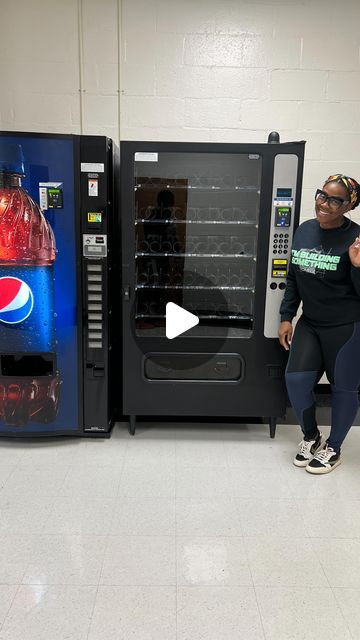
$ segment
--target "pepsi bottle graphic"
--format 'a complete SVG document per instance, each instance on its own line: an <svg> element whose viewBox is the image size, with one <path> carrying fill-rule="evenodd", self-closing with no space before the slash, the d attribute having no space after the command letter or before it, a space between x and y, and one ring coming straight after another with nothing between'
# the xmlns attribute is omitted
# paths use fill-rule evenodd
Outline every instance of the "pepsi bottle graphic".
<svg viewBox="0 0 360 640"><path fill-rule="evenodd" d="M55 420L59 407L60 376L56 366L56 349L54 303L54 281L53 266L56 255L56 246L53 231L38 205L22 187L21 182L24 172L24 162L21 146L0 142L0 362L0 421L16 427L25 426L29 421L48 423Z"/></svg>

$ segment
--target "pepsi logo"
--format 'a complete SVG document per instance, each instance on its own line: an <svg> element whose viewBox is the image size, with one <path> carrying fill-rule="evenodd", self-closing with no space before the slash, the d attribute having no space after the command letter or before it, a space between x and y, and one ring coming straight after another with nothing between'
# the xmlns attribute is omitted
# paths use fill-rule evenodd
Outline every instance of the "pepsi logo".
<svg viewBox="0 0 360 640"><path fill-rule="evenodd" d="M18 278L12 277L0 277L0 322L7 324L15 324L23 322L31 314L34 304L34 299L32 291L26 282Z"/></svg>

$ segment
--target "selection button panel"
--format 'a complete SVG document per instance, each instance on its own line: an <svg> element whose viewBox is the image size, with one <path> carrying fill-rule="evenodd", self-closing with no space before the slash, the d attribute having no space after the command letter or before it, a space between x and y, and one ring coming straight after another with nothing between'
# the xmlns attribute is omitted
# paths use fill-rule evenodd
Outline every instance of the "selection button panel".
<svg viewBox="0 0 360 640"><path fill-rule="evenodd" d="M86 290L88 317L87 336L87 345L88 349L102 349L103 345L103 306L104 302L103 297L103 281L102 264L90 263L86 263Z"/></svg>

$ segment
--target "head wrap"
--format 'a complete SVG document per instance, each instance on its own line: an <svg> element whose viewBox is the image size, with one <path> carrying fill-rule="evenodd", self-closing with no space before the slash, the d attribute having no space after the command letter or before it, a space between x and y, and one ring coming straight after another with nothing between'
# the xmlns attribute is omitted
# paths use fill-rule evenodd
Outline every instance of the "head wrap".
<svg viewBox="0 0 360 640"><path fill-rule="evenodd" d="M351 205L354 206L358 199L357 182L352 178L342 174L335 174L328 177L324 184L334 181L344 185L348 192L350 200Z"/></svg>

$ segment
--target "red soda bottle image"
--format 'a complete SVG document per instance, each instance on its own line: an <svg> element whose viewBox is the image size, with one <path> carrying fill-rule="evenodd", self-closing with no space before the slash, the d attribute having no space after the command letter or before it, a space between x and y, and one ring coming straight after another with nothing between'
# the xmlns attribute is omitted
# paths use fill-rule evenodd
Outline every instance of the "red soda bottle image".
<svg viewBox="0 0 360 640"><path fill-rule="evenodd" d="M59 408L60 376L56 366L56 351L53 265L56 257L56 245L53 231L39 206L20 184L24 175L24 162L21 146L0 141L0 422L17 427L25 426L29 422L48 423L55 420Z"/></svg>

